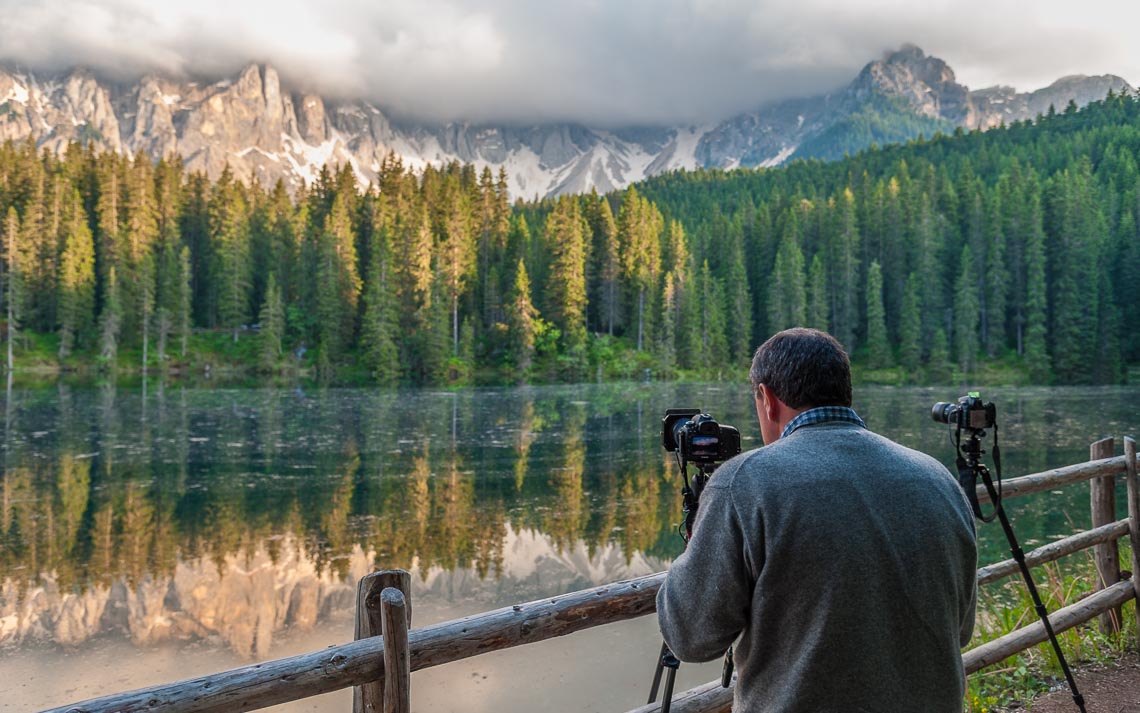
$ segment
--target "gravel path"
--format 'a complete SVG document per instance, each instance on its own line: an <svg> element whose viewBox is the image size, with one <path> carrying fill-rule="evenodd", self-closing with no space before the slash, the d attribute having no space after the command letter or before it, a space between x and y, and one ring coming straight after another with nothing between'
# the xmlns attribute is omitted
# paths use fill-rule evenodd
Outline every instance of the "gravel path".
<svg viewBox="0 0 1140 713"><path fill-rule="evenodd" d="M1125 660L1113 665L1095 669L1083 669L1074 673L1077 685L1085 699L1087 713L1140 713L1140 665L1134 653L1126 654L1132 661ZM1033 713L1074 713L1078 710L1067 688L1036 697L1027 707Z"/></svg>

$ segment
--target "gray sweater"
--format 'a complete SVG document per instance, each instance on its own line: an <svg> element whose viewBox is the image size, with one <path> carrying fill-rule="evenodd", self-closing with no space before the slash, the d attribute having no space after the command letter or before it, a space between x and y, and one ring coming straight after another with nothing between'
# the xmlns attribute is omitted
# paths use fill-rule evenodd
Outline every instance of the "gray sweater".
<svg viewBox="0 0 1140 713"><path fill-rule="evenodd" d="M853 424L832 422L802 427L769 446L741 454L719 467L702 494L693 537L686 551L675 560L656 600L662 634L672 650L682 661L707 661L720 657L737 638L734 711L784 713L961 712L965 683L959 649L969 641L974 622L977 559L974 523L970 507L956 481L941 463Z"/></svg>

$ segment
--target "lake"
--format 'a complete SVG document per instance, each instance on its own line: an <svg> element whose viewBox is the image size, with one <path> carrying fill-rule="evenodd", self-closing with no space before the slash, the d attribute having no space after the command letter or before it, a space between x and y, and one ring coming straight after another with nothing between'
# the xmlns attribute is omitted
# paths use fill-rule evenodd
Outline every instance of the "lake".
<svg viewBox="0 0 1140 713"><path fill-rule="evenodd" d="M747 382L705 384L616 384L435 391L186 388L151 384L149 389L61 386L12 390L5 396L0 508L0 709L22 710L53 706L351 641L356 579L375 568L403 568L412 572L415 627L661 570L683 549L675 528L680 515L680 475L661 447L661 416L667 407L694 407L740 429L744 449L761 445ZM660 639L652 616L413 674L412 701L418 711L627 710L644 703ZM1091 441L1138 433L1140 388L1131 388L993 389L981 394L996 403L1006 478L1086 460ZM954 466L948 427L930 421L931 404L961 396L954 388L857 388L855 407L872 429ZM1009 502L1008 510L1021 542L1030 546L1089 527L1088 485ZM979 525L982 563L1008 558L1007 544L998 525ZM350 694L346 690L277 709L348 711ZM718 664L681 667L678 690L718 677Z"/></svg>

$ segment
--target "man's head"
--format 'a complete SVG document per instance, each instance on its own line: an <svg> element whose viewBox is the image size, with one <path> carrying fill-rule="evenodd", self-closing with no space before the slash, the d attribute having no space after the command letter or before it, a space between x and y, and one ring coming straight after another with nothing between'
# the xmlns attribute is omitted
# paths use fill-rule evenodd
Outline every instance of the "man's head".
<svg viewBox="0 0 1140 713"><path fill-rule="evenodd" d="M802 328L794 328L777 333L760 346L755 353L750 374L764 441L770 443L777 439L785 424L801 411L820 406L850 406L852 401L850 365L847 355L837 340L822 331Z"/></svg>

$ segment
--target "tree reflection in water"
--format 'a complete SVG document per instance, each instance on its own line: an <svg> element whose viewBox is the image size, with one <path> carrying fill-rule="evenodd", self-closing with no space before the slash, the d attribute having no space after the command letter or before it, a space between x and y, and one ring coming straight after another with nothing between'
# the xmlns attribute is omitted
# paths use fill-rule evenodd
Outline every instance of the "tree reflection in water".
<svg viewBox="0 0 1140 713"><path fill-rule="evenodd" d="M148 392L107 384L94 389L71 386L6 391L0 493L0 646L45 641L72 644L109 632L142 644L217 635L242 656L263 656L283 627L310 628L323 618L352 611L354 579L373 568L409 568L422 591L455 598L460 574L464 593L479 592L487 603L510 603L662 568L682 547L673 530L679 514L679 472L659 446L660 415L667 407L714 403L717 419L740 427L747 448L760 444L746 386L636 384L479 390L460 393L282 389L202 390L159 383ZM999 406L1007 477L1083 460L1092 439L1132 433L1137 389L1037 390L986 392ZM861 389L856 406L873 428L950 463L952 454L945 431L928 421L929 405L957 394L935 389ZM1020 537L1029 542L1087 526L1087 504L1080 488L1010 504ZM983 561L1005 558L1002 538L983 531Z"/></svg>

